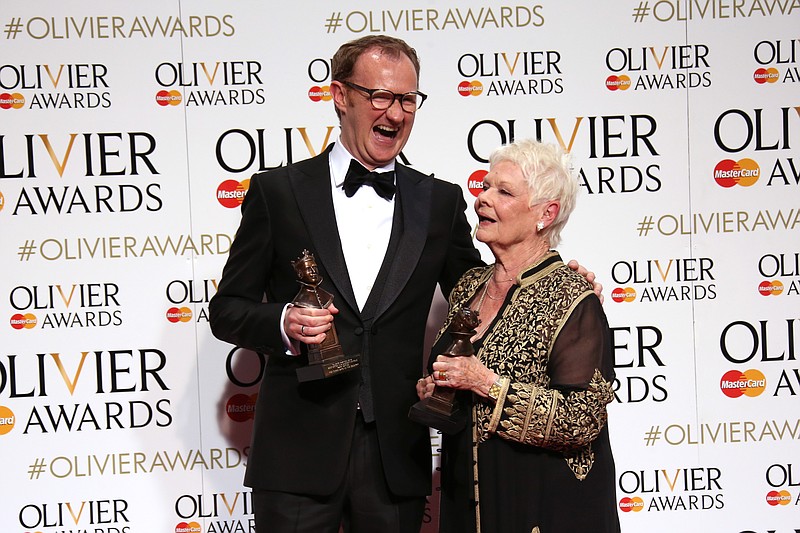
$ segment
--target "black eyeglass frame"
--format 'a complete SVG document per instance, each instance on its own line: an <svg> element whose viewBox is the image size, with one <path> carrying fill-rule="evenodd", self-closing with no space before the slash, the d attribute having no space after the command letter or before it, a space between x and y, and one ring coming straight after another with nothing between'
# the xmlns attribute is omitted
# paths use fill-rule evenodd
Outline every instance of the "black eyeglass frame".
<svg viewBox="0 0 800 533"><path fill-rule="evenodd" d="M367 94L372 107L377 110L384 110L388 109L393 105L395 101L399 100L400 104L402 110L409 113L413 113L421 108L428 96L426 94L419 91L413 91L401 94L395 93L387 89L370 89L348 81L342 81L343 84L353 89L361 91ZM374 99L374 93L379 91L393 95L389 104L385 107L379 107L375 105ZM420 97L421 101L417 104L411 110L407 109L404 103L404 99L409 95L414 95Z"/></svg>

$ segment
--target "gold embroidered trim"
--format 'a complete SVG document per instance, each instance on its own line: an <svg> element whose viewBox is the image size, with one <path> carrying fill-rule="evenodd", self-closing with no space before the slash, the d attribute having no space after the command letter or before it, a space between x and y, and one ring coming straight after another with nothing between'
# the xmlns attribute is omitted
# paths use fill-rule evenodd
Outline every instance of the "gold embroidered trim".
<svg viewBox="0 0 800 533"><path fill-rule="evenodd" d="M524 443L527 434L531 419L533 415L534 408L538 394L538 390L532 390L531 395L519 434L517 438L518 442Z"/></svg>
<svg viewBox="0 0 800 533"><path fill-rule="evenodd" d="M549 412L547 418L547 422L545 427L544 436L544 441L547 442L550 440L550 437L553 426L553 422L556 414L556 410L559 404L563 397L559 391L554 390L551 399Z"/></svg>
<svg viewBox="0 0 800 533"><path fill-rule="evenodd" d="M564 394L550 388L547 366L551 349L564 324L580 301L592 295L589 284L560 261L555 261L543 267L538 263L517 278L520 285L514 289L511 300L497 319L500 326L484 337L481 350L476 355L486 366L504 378L506 387L500 399L493 405L489 402L477 402L474 406L473 444L481 443L495 435L500 438L561 452L566 463L577 479L584 479L592 467L594 459L591 443L607 421L606 405L613 400L613 388L597 370L587 389ZM472 269L464 275L449 296L450 310L439 335L448 328L456 311L468 304L493 271L491 266ZM477 477L477 448L473 448L475 471ZM479 510L476 504L476 515L479 525ZM552 253L542 260L552 260Z"/></svg>
<svg viewBox="0 0 800 533"><path fill-rule="evenodd" d="M488 431L492 433L496 431L500 419L503 412L503 408L510 383L510 379L505 377L501 377L501 389L495 404L494 410L492 412L489 424Z"/></svg>
<svg viewBox="0 0 800 533"><path fill-rule="evenodd" d="M570 316L575 309L579 303L592 294L592 292L587 292L578 296L572 304L567 311L567 316ZM548 348L548 352L551 351L557 339L561 332L566 321L559 324L553 335Z"/></svg>
<svg viewBox="0 0 800 533"><path fill-rule="evenodd" d="M481 533L480 506L480 493L479 478L478 455L478 447L477 424L473 423L472 426L472 444L473 466L474 493L475 507L476 533ZM473 420L477 420L477 410L473 407Z"/></svg>

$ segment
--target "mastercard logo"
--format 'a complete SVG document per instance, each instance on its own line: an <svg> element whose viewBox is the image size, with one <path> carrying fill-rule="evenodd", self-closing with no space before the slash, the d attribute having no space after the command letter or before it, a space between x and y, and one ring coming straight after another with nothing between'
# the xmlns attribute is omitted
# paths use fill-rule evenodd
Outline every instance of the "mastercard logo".
<svg viewBox="0 0 800 533"><path fill-rule="evenodd" d="M254 418L256 400L258 396L257 394L249 395L241 394L237 394L230 397L226 404L226 413L228 417L237 422L243 422Z"/></svg>
<svg viewBox="0 0 800 533"><path fill-rule="evenodd" d="M180 92L176 90L160 90L156 95L155 99L157 104L163 107L170 106L177 106L181 104L182 100L182 96Z"/></svg>
<svg viewBox="0 0 800 533"><path fill-rule="evenodd" d="M235 180L225 180L218 186L216 194L218 202L223 206L227 208L236 208L240 207L249 188L249 179L246 179L240 182Z"/></svg>
<svg viewBox="0 0 800 533"><path fill-rule="evenodd" d="M607 89L611 91L621 90L622 91L629 89L631 85L631 79L626 75L610 75L606 80L605 84Z"/></svg>
<svg viewBox="0 0 800 533"><path fill-rule="evenodd" d="M483 191L483 181L485 177L489 172L485 170L479 170L474 172L469 176L468 180L467 187L471 194L476 197Z"/></svg>
<svg viewBox="0 0 800 533"><path fill-rule="evenodd" d="M625 302L631 302L635 301L637 294L635 290L631 287L622 288L618 287L613 290L611 294L612 300L618 303Z"/></svg>
<svg viewBox="0 0 800 533"><path fill-rule="evenodd" d="M770 296L772 295L777 296L781 294L784 290L784 286L779 280L769 281L765 280L759 284L758 289L759 293L763 296Z"/></svg>
<svg viewBox="0 0 800 533"><path fill-rule="evenodd" d="M1 212L4 207L5 203L3 194L0 191L0 210Z"/></svg>
<svg viewBox="0 0 800 533"><path fill-rule="evenodd" d="M457 90L460 95L465 97L472 96L477 96L482 94L484 88L482 83L477 80L472 81L463 81L458 85Z"/></svg>
<svg viewBox="0 0 800 533"><path fill-rule="evenodd" d="M198 522L190 522L189 523L183 522L179 522L175 527L175 533L202 533L202 529Z"/></svg>
<svg viewBox="0 0 800 533"><path fill-rule="evenodd" d="M792 500L791 494L785 490L779 491L770 491L766 496L766 502L771 506L784 505L789 505Z"/></svg>
<svg viewBox="0 0 800 533"><path fill-rule="evenodd" d="M192 312L190 308L184 307L179 308L173 307L168 309L166 313L166 317L168 321L174 323L183 322L187 322L191 321L192 317Z"/></svg>
<svg viewBox="0 0 800 533"><path fill-rule="evenodd" d="M759 68L754 72L753 77L754 81L759 84L772 83L776 83L779 79L780 75L778 70L774 68Z"/></svg>
<svg viewBox="0 0 800 533"><path fill-rule="evenodd" d="M644 504L643 500L639 497L625 497L619 500L619 509L623 512L639 512L644 508Z"/></svg>
<svg viewBox="0 0 800 533"><path fill-rule="evenodd" d="M0 109L21 109L25 103L25 99L23 95L19 93L0 93Z"/></svg>
<svg viewBox="0 0 800 533"><path fill-rule="evenodd" d="M742 396L755 397L763 393L766 387L766 378L759 370L751 369L744 372L733 370L725 373L720 380L720 390L727 396L731 398L737 398Z"/></svg>
<svg viewBox="0 0 800 533"><path fill-rule="evenodd" d="M309 89L308 94L309 100L316 102L323 101L327 102L332 99L332 95L330 89L330 85L326 86L313 86Z"/></svg>
<svg viewBox="0 0 800 533"><path fill-rule="evenodd" d="M10 324L12 328L19 330L24 329L31 329L35 328L38 322L37 317L31 313L21 314L17 313L12 316L10 320Z"/></svg>
<svg viewBox="0 0 800 533"><path fill-rule="evenodd" d="M4 435L9 433L13 428L15 424L15 415L10 409L5 406L0 405L0 435Z"/></svg>
<svg viewBox="0 0 800 533"><path fill-rule="evenodd" d="M720 161L716 166L714 170L714 180L721 186L725 188L730 188L737 184L746 187L750 186L757 182L760 176L760 167L753 159L746 158L738 161L739 162L728 159Z"/></svg>

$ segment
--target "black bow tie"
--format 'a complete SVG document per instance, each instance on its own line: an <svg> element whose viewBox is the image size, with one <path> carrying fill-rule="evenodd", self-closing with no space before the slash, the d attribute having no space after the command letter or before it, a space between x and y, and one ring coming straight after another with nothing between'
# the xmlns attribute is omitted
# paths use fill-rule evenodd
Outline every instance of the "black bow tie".
<svg viewBox="0 0 800 533"><path fill-rule="evenodd" d="M352 159L343 184L344 191L347 197L352 197L361 185L370 185L380 197L390 201L393 197L396 189L394 182L394 172L370 172L362 165L354 159Z"/></svg>

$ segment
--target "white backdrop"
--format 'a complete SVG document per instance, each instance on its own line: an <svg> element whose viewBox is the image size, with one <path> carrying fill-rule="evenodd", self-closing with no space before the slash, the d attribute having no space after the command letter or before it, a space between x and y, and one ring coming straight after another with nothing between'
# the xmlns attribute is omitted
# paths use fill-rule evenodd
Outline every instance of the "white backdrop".
<svg viewBox="0 0 800 533"><path fill-rule="evenodd" d="M798 0L690 0L512 3L482 2L306 2L279 6L257 1L147 1L133 3L47 2L7 5L0 17L0 256L4 265L0 288L7 325L0 330L0 526L4 532L49 533L72 531L107 533L252 531L249 491L241 485L263 356L216 341L208 329L207 309L239 218L238 208L252 172L315 156L339 134L328 91L329 58L341 43L369 33L389 33L407 40L422 56L421 90L429 94L403 156L415 167L461 185L469 205L491 149L513 138L537 137L570 150L582 187L578 207L566 229L561 253L595 270L605 287L605 309L614 332L618 387L610 418L621 522L625 532L787 533L800 530L800 413L798 409L800 316L800 52ZM436 493L426 516L425 532L436 532ZM442 310L439 300L429 321L434 330ZM432 434L432 453L436 456L440 437Z"/></svg>

